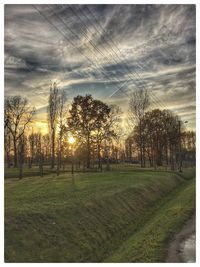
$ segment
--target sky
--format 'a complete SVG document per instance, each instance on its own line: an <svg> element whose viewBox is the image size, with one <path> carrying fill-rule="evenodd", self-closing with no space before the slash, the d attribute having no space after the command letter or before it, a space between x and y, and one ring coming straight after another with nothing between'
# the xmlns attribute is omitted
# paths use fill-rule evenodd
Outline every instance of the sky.
<svg viewBox="0 0 200 267"><path fill-rule="evenodd" d="M46 125L48 97L50 85L56 81L60 90L65 90L69 104L76 95L92 94L92 96L109 104L115 104L120 106L125 120L127 115L130 96L133 91L144 88L149 92L151 108L170 109L184 121L188 121L187 129L195 129L196 70L196 14L195 5L5 5L5 97L20 95L27 98L31 105L35 106L37 110L35 117L36 127L42 127Z"/></svg>

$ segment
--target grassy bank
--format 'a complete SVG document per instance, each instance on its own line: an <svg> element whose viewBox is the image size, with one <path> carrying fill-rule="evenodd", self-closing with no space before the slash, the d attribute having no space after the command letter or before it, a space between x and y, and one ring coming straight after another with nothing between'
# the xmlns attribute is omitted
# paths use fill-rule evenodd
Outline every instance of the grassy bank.
<svg viewBox="0 0 200 267"><path fill-rule="evenodd" d="M184 222L188 220L194 211L195 203L195 185L194 180L187 182L172 193L157 203L154 208L155 210L152 215L147 222L143 224L139 227L138 231L125 241L119 249L114 252L114 254L109 257L104 261L109 262L164 262L167 255L168 245L170 239L176 232L180 230Z"/></svg>
<svg viewBox="0 0 200 267"><path fill-rule="evenodd" d="M126 170L100 173L76 173L73 180L69 173L56 177L49 175L43 178L35 177L21 180L9 179L5 181L5 261L10 262L69 262L134 261L150 261L154 259L158 260L154 254L159 253L164 257L164 244L169 237L194 209L194 189L193 179L184 179L195 175L190 171L183 177L170 172L134 171ZM144 254L141 259L135 258L135 254L141 253L146 235L155 240L155 244L148 241L146 245L148 257ZM162 207L172 215L174 220L167 219ZM159 234L154 234L159 224L164 224L163 231L161 226ZM144 235L141 226L151 228L144 228ZM138 236L136 241L134 235ZM131 246L133 240L135 245Z"/></svg>

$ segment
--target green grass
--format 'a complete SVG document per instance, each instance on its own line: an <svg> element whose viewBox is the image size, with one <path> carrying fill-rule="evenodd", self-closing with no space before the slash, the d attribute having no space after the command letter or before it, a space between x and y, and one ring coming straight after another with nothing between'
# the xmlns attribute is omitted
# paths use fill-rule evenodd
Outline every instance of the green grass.
<svg viewBox="0 0 200 267"><path fill-rule="evenodd" d="M188 219L194 211L195 201L195 184L193 180L186 183L180 188L171 194L165 198L157 204L157 208L155 212L151 218L145 223L141 225L137 232L135 233L123 243L121 247L104 261L109 262L163 262L167 255L168 243L170 237L180 229L184 221Z"/></svg>
<svg viewBox="0 0 200 267"><path fill-rule="evenodd" d="M28 168L26 165L23 169L23 176L26 177L40 176L40 171L38 166L32 166L32 168ZM19 176L19 170L20 169L11 167L12 168L5 168L5 179L12 178L18 178ZM56 176L56 167L53 171L50 167L51 166L44 166L43 175L48 175L54 173ZM60 172L62 173L67 171L70 172L71 170L71 166L69 165L67 165L64 171L61 167Z"/></svg>
<svg viewBox="0 0 200 267"><path fill-rule="evenodd" d="M190 215L194 208L195 189L194 184L194 172L190 170L182 176L173 173L160 171L154 172L150 170L144 171L121 168L111 172L95 173L76 173L73 180L70 173L63 174L58 177L49 175L42 178L36 177L23 178L23 180L9 179L5 181L5 262L91 262L116 261L120 262L143 261L160 261L164 259L167 240ZM148 237L145 247L146 254L141 252L144 245L143 239ZM165 216L173 215L171 219ZM156 257L157 253L162 256Z"/></svg>

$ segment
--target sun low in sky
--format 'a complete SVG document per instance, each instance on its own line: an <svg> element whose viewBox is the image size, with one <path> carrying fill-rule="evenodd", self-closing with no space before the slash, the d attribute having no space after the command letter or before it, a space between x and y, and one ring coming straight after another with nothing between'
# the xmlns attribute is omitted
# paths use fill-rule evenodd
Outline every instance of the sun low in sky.
<svg viewBox="0 0 200 267"><path fill-rule="evenodd" d="M72 135L71 138L70 136L68 140L69 144L73 145L75 142L76 141L74 137Z"/></svg>
<svg viewBox="0 0 200 267"><path fill-rule="evenodd" d="M127 112L129 93L138 88L146 87L151 97L151 107L163 109L168 108L180 115L182 119L188 121L188 128L195 129L195 95L196 85L195 81L196 69L196 28L195 5L5 5L5 96L21 95L28 98L29 102L36 107L37 111L35 117L36 121L45 123L49 89L52 81L57 81L60 89L64 89L69 102L77 95L91 94L95 98L105 101L109 104L116 104L120 106L125 115Z"/></svg>

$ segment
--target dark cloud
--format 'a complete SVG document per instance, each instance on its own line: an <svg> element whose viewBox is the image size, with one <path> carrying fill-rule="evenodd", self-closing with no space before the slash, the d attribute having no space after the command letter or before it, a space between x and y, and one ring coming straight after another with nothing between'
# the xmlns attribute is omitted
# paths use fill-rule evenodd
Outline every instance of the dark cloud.
<svg viewBox="0 0 200 267"><path fill-rule="evenodd" d="M5 95L21 94L27 97L40 109L46 107L48 99L47 95L51 82L56 80L67 93L70 100L74 95L90 93L110 103L115 102L127 107L127 94L139 87L145 87L154 95L154 104L158 106L166 106L181 114L185 118L189 116L191 121L191 127L195 126L195 94L196 86L195 82L196 46L196 16L195 5L35 5L5 5ZM128 82L119 90L126 80Z"/></svg>

